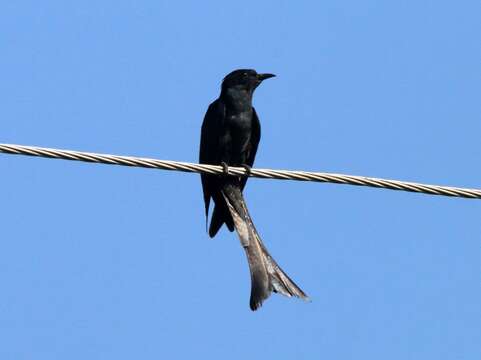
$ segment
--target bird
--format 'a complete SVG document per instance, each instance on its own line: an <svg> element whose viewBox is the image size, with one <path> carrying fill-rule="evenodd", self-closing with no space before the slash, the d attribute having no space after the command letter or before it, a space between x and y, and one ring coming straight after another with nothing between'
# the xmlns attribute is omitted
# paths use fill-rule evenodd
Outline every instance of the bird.
<svg viewBox="0 0 481 360"><path fill-rule="evenodd" d="M305 300L309 298L280 267L269 253L257 231L248 210L243 194L248 176L237 176L229 175L228 166L245 168L247 175L249 175L254 162L261 136L261 128L258 116L252 102L254 91L264 80L275 77L272 73L258 73L252 69L239 69L233 71L224 77L219 97L209 105L202 124L199 157L199 164L221 165L224 170L222 175L201 174L201 179L205 206L206 228L208 224L210 201L215 204L208 230L209 237L213 238L224 224L231 232L236 230L242 246L245 251L250 271L251 280L250 309L254 311L261 307L263 302L274 292L290 297L294 296Z"/></svg>

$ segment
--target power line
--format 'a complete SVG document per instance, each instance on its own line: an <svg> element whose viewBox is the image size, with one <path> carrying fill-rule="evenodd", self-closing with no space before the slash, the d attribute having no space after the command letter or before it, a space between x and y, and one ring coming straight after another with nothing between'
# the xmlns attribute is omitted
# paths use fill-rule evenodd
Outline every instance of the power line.
<svg viewBox="0 0 481 360"><path fill-rule="evenodd" d="M288 180L322 182L372 187L436 195L477 199L481 199L481 190L424 184L369 177L327 173L265 169L254 169L247 175L245 168L233 167L228 167L228 175L250 176L258 178ZM172 161L138 157L113 155L66 150L10 144L0 144L0 152L4 153L79 161L116 165L159 169L211 174L224 174L222 166Z"/></svg>

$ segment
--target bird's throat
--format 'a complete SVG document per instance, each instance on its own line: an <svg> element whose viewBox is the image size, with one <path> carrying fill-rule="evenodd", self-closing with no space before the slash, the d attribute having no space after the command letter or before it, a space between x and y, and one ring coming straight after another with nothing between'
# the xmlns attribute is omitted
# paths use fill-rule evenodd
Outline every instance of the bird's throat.
<svg viewBox="0 0 481 360"><path fill-rule="evenodd" d="M225 89L221 94L222 100L224 101L228 108L237 112L241 112L248 111L252 108L252 99L253 91L242 89L237 89Z"/></svg>

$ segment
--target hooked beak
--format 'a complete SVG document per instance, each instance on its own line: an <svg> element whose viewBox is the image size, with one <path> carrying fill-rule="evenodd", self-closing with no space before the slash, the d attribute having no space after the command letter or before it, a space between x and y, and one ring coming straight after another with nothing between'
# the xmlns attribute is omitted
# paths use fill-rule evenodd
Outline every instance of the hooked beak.
<svg viewBox="0 0 481 360"><path fill-rule="evenodd" d="M276 75L268 73L264 73L262 74L258 74L257 77L259 81L261 81L265 80L269 78L275 77Z"/></svg>

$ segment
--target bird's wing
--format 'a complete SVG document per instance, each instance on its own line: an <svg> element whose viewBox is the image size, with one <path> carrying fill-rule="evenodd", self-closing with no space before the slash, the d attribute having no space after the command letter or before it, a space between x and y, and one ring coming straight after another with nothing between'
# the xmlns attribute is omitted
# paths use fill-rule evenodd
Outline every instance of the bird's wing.
<svg viewBox="0 0 481 360"><path fill-rule="evenodd" d="M247 164L251 167L253 166L255 159L259 142L261 137L261 128L259 119L256 112L255 108L253 106L252 123L252 131L251 135L249 153L247 157ZM241 183L241 189L243 190L247 181L248 177L243 177Z"/></svg>
<svg viewBox="0 0 481 360"><path fill-rule="evenodd" d="M225 110L223 104L218 100L211 103L205 115L201 130L201 135L199 157L199 163L217 165L219 162L218 157L219 151L218 151L220 132L225 115ZM201 174L206 217L207 219L210 203L210 199L213 194L213 188L215 185L215 177L205 174Z"/></svg>

